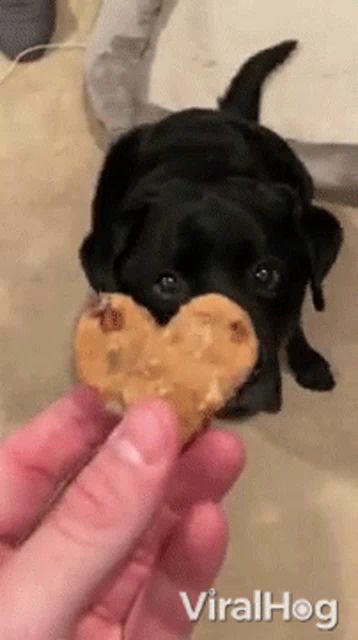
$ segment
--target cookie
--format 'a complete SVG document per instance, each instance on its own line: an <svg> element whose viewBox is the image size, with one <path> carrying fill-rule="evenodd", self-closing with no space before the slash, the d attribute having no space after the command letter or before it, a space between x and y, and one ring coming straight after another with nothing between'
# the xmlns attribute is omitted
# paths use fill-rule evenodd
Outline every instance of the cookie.
<svg viewBox="0 0 358 640"><path fill-rule="evenodd" d="M258 342L251 322L246 312L232 301L218 294L209 294L194 299L182 307L166 326L159 326L147 310L137 304L129 297L118 294L100 296L82 313L77 326L75 340L75 360L79 379L97 389L104 401L120 413L133 403L147 398L161 397L172 403L178 415L183 443L188 443L208 424L212 416L225 405L249 377L258 360Z"/></svg>

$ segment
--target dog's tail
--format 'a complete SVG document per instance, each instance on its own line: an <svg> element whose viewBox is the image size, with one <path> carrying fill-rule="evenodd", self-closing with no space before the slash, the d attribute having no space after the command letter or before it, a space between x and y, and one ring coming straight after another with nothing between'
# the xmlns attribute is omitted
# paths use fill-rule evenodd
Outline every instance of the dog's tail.
<svg viewBox="0 0 358 640"><path fill-rule="evenodd" d="M259 116L262 87L267 77L275 68L283 63L296 48L298 44L296 40L287 40L259 52L248 60L239 70L237 74L233 79L224 97L219 100L219 107L223 110L228 110L235 111L244 118L253 121L258 121Z"/></svg>

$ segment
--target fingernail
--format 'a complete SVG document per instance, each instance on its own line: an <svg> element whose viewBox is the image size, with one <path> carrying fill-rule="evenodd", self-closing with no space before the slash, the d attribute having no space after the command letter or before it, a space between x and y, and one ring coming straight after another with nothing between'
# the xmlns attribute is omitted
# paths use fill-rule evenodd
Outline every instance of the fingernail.
<svg viewBox="0 0 358 640"><path fill-rule="evenodd" d="M155 464L168 457L168 453L175 449L177 437L175 427L175 418L169 408L161 401L153 401L140 406L133 406L125 415L118 430L112 437L118 441L116 443L120 450L121 456L126 458L130 462L134 464L146 463L150 465Z"/></svg>

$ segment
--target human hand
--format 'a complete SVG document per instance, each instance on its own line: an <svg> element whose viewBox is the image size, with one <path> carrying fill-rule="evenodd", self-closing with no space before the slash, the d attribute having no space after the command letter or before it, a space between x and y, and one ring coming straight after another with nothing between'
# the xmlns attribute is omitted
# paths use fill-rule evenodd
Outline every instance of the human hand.
<svg viewBox="0 0 358 640"><path fill-rule="evenodd" d="M175 417L164 402L155 400L129 409L119 427L113 415L106 414L95 393L81 386L61 399L3 442L0 451L0 634L1 640L129 640L181 640L189 638L193 629L179 597L179 591L185 591L194 602L200 593L210 587L223 561L227 544L227 524L219 503L238 476L244 462L243 446L233 434L219 431L208 431L180 456ZM54 501L56 489L71 477L65 489Z"/></svg>

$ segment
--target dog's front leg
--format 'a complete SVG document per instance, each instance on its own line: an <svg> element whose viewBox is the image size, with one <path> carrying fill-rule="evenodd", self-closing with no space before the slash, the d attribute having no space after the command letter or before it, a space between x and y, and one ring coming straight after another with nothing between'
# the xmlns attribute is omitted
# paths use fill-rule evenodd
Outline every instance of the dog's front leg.
<svg viewBox="0 0 358 640"><path fill-rule="evenodd" d="M305 388L317 391L330 391L335 385L335 381L329 363L316 351L309 344L302 328L299 323L288 341L287 348L288 361L291 368L298 383Z"/></svg>

